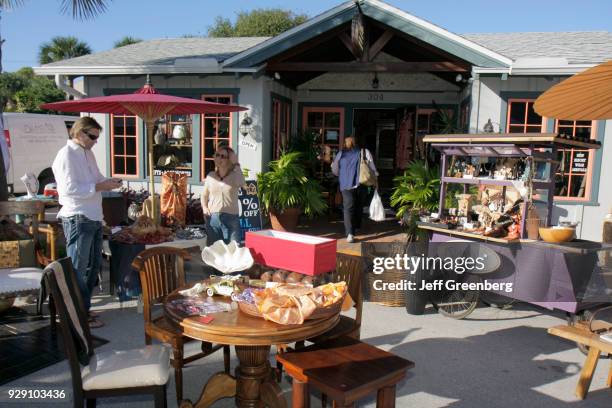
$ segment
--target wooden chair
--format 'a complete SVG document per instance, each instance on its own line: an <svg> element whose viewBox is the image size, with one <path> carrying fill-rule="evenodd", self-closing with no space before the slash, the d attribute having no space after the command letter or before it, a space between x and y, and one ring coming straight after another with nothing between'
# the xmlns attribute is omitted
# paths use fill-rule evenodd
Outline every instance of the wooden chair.
<svg viewBox="0 0 612 408"><path fill-rule="evenodd" d="M363 292L362 288L364 264L361 257L342 254L338 254L336 269L333 273L331 278L333 282L346 281L348 288L348 292L354 302L355 316L354 318L345 315L341 315L338 324L331 330L316 337L305 340L314 343L319 343L344 336L360 339L360 333L363 304ZM281 362L277 361L276 377L280 383L283 368ZM277 349L281 352L292 350L285 345L278 345ZM305 347L305 341L296 342L295 348L298 349Z"/></svg>
<svg viewBox="0 0 612 408"><path fill-rule="evenodd" d="M45 269L44 278L45 284L52 295L59 315L59 323L65 351L69 362L73 389L73 407L82 408L86 400L88 408L95 407L97 398L139 394L153 394L156 408L166 408L166 386L169 376L169 352L167 347L159 345L129 350L110 350L99 353L94 353L87 317L82 296L78 286L70 258L64 258L51 264Z"/></svg>
<svg viewBox="0 0 612 408"><path fill-rule="evenodd" d="M172 346L173 356L171 363L175 371L176 396L179 403L183 398L182 387L182 369L184 365L196 360L207 356L223 347L225 373L230 374L230 350L228 345L213 345L207 342L202 342L201 348L202 352L186 358L184 356L184 344L193 339L183 336L180 330L175 327L162 315L153 317L152 310L155 304L162 303L167 295L178 288L185 286L184 260L190 260L190 254L184 249L166 246L159 246L142 251L133 261L132 267L139 272L142 290L144 308L143 312L145 335L145 343L150 345L153 338Z"/></svg>
<svg viewBox="0 0 612 408"><path fill-rule="evenodd" d="M40 291L41 287L40 283L42 278L43 272L42 268L52 261L42 252L39 238L40 228L39 220L41 214L44 214L45 204L41 201L8 201L6 202L0 202L0 218L7 217L11 219L18 215L25 217L24 224L30 223L28 231L31 235L34 253L32 255L32 259L21 265L13 267L0 269L0 280L5 288L10 287L16 297L36 293ZM54 328L55 322L55 311L53 307L53 303L49 301L49 307L51 318L51 323ZM39 313L42 313L42 301L45 299L39 299ZM9 254L12 259L18 259L13 253ZM5 293L3 297L8 297Z"/></svg>
<svg viewBox="0 0 612 408"><path fill-rule="evenodd" d="M587 327L560 325L548 329L548 333L562 338L582 344L589 347L589 351L587 356L574 394L580 399L584 399L588 392L594 372L596 368L599 357L602 352L612 355L612 343L606 342L599 339L599 334L593 333ZM611 362L606 385L612 389L612 362Z"/></svg>
<svg viewBox="0 0 612 408"><path fill-rule="evenodd" d="M329 395L334 401L334 407L353 407L356 401L370 394L377 393L377 408L391 408L395 406L395 385L405 377L407 369L413 367L414 363L371 345L349 337L341 337L322 343L314 344L305 348L277 355L275 359L283 364L288 375L293 378L292 391L292 408L309 408L310 386L319 389L323 395Z"/></svg>
<svg viewBox="0 0 612 408"><path fill-rule="evenodd" d="M348 293L354 301L355 316L354 318L341 314L339 323L331 330L319 336L312 338L306 340L309 342L318 343L344 336L360 339L360 333L363 304L363 292L362 288L364 264L363 259L359 257L341 254L338 254L336 270L332 275L332 281L336 282L345 281L347 284Z"/></svg>

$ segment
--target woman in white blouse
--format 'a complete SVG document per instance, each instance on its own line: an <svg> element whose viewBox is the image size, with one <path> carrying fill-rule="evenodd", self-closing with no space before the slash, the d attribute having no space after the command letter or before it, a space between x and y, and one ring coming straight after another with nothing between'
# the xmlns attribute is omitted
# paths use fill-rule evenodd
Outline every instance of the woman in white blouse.
<svg viewBox="0 0 612 408"><path fill-rule="evenodd" d="M241 242L241 233L239 219L239 207L238 194L239 188L245 184L245 179L235 153L230 147L223 146L218 148L214 155L215 170L208 173L204 183L204 189L201 195L201 202L204 215L207 219L206 229L207 233L207 244L209 245L221 239L227 244L231 241Z"/></svg>

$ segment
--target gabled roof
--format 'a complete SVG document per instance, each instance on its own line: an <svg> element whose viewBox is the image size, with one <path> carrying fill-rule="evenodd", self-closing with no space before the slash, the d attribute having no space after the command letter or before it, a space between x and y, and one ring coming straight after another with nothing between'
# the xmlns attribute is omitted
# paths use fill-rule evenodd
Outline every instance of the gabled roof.
<svg viewBox="0 0 612 408"><path fill-rule="evenodd" d="M298 26L275 37L185 38L147 40L136 44L44 65L35 69L36 73L42 75L77 75L129 74L218 73L230 71L257 71L262 63L269 58L351 20L357 7L353 1L348 1L313 18ZM454 34L435 25L377 0L360 0L361 8L366 15L396 29L407 33L472 63L476 72L503 72L515 74L572 74L599 63L612 59L612 34L606 31L584 32L546 32Z"/></svg>
<svg viewBox="0 0 612 408"><path fill-rule="evenodd" d="M158 39L145 41L118 48L47 64L35 69L37 74L95 74L96 69L102 73L112 73L115 68L120 73L178 73L221 72L220 62L269 38L267 37L195 38Z"/></svg>
<svg viewBox="0 0 612 408"><path fill-rule="evenodd" d="M364 15L374 19L456 56L477 66L490 67L508 67L513 63L511 59L460 36L383 2L375 0L360 0L359 4ZM252 67L260 64L269 58L351 20L357 10L357 6L354 1L348 1L311 19L304 23L236 55L225 61L224 66L229 67Z"/></svg>
<svg viewBox="0 0 612 408"><path fill-rule="evenodd" d="M493 50L516 61L520 59L541 57L560 58L565 58L569 64L597 64L612 59L612 34L606 31L595 31L591 32L525 32L503 33L477 33L461 34L466 38L489 49Z"/></svg>

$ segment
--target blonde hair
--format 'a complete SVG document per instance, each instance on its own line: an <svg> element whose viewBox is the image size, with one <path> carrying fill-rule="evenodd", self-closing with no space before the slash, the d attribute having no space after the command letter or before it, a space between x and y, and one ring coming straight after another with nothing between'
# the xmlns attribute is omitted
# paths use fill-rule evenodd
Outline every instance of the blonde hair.
<svg viewBox="0 0 612 408"><path fill-rule="evenodd" d="M101 131L102 127L94 118L86 116L87 117L82 117L75 121L69 132L69 138L71 139L75 137L80 131L86 132L91 129L96 129Z"/></svg>
<svg viewBox="0 0 612 408"><path fill-rule="evenodd" d="M349 150L353 149L357 147L355 140L356 139L352 136L347 136L344 138L343 149L345 150Z"/></svg>

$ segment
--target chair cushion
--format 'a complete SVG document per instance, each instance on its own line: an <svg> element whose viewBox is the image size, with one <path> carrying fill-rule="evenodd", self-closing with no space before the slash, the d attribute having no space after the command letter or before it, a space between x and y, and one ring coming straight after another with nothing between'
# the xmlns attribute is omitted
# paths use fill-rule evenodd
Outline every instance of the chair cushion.
<svg viewBox="0 0 612 408"><path fill-rule="evenodd" d="M27 292L34 292L39 290L42 276L43 270L39 268L27 267L14 269L8 268L0 269L0 295L8 295L12 294L17 295Z"/></svg>
<svg viewBox="0 0 612 408"><path fill-rule="evenodd" d="M122 350L114 350L97 353L90 359L90 364L81 370L83 389L88 390L113 389L162 385L168 382L170 364L168 348L162 345L152 345L140 349Z"/></svg>

